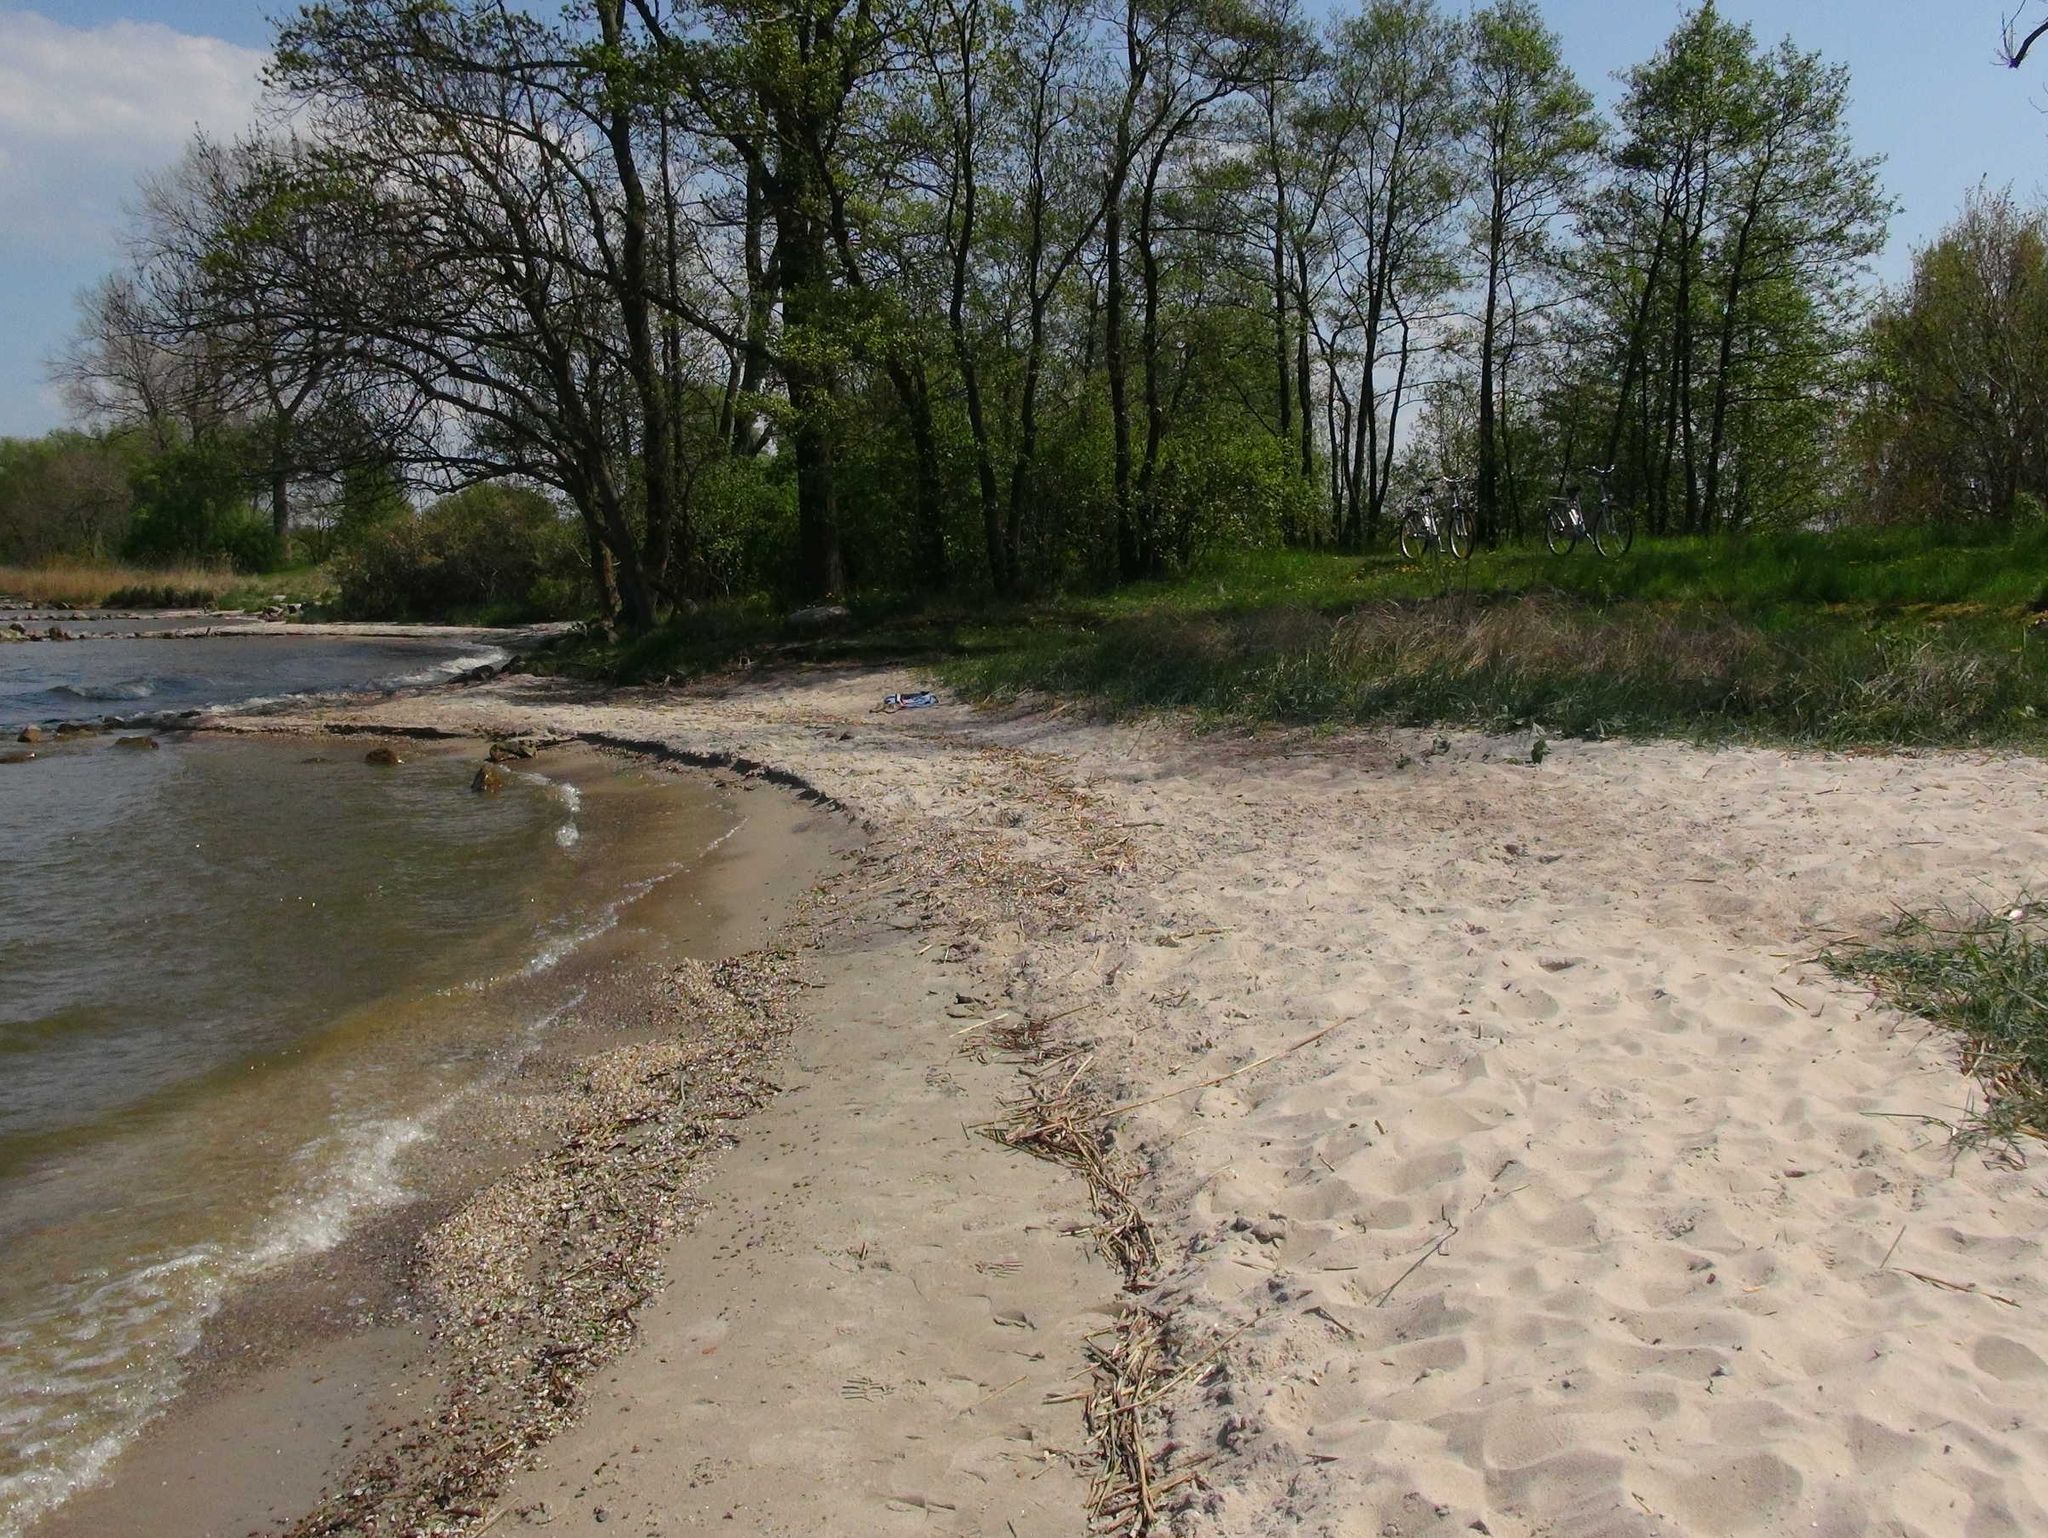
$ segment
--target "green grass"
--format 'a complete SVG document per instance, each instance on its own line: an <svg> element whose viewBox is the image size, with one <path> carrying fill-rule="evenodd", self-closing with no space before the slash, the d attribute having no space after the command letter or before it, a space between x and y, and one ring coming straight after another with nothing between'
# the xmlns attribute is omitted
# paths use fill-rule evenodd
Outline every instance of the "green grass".
<svg viewBox="0 0 2048 1538"><path fill-rule="evenodd" d="M1565 736L1651 735L1833 746L2041 745L2048 734L2048 633L2031 629L2036 609L2048 606L2048 531L1993 536L1908 531L1642 542L1622 561L1520 548L1480 553L1471 562L1409 564L1390 552L1357 557L1296 551L1238 552L1171 580L1023 605L958 602L858 606L853 630L821 639L795 634L762 602L706 607L618 650L593 648L564 666L626 678L685 677L750 661L904 659L928 662L958 694L993 701L1041 691L1086 700L1111 713L1178 710L1215 724L1455 724Z"/></svg>
<svg viewBox="0 0 2048 1538"><path fill-rule="evenodd" d="M1527 548L1479 553L1470 563L1410 564L1389 553L1358 557L1268 551L1210 563L1179 580L1047 607L1024 624L995 624L966 635L945 672L952 687L991 700L1034 690L1086 697L1114 711L1180 709L1217 722L1457 724L1568 735L1665 735L1715 740L1733 737L1830 746L2041 742L2048 724L2048 642L2028 626L2048 580L2048 533L1997 539L1942 537L1916 532L1640 542L1627 559L1606 562L1584 549L1565 559Z"/></svg>
<svg viewBox="0 0 2048 1538"><path fill-rule="evenodd" d="M1999 912L1981 911L1965 916L1942 914L1904 917L1877 942L1838 947L1822 959L1838 975L1866 982L1891 1005L1954 1032L1962 1042L1964 1066L1981 1081L1987 1099L1953 1127L1967 1141L2009 1141L2022 1136L2048 1138L2048 975L2048 931L2024 899Z"/></svg>

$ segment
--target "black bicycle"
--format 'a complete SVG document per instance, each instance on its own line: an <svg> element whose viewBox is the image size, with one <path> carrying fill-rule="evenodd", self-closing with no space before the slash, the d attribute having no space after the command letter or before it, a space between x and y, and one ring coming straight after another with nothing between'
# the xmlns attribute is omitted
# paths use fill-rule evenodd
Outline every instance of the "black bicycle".
<svg viewBox="0 0 2048 1538"><path fill-rule="evenodd" d="M1399 547L1404 558L1417 562L1427 555L1447 552L1458 560L1469 560L1473 547L1474 511L1467 485L1451 477L1441 477L1411 499L1404 510L1399 535Z"/></svg>
<svg viewBox="0 0 2048 1538"><path fill-rule="evenodd" d="M1553 498L1546 518L1545 541L1552 554L1570 554L1582 537L1590 540L1598 553L1606 558L1619 558L1630 550L1635 536L1636 519L1632 508L1615 500L1611 488L1612 467L1588 469L1598 484L1598 499L1588 506L1581 487L1576 486L1566 495Z"/></svg>

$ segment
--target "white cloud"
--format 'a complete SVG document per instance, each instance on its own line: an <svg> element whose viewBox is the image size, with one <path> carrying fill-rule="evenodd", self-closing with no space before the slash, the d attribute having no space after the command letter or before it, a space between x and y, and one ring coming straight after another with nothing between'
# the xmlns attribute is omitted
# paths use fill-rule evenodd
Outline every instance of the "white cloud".
<svg viewBox="0 0 2048 1538"><path fill-rule="evenodd" d="M67 25L31 11L0 10L0 246L20 256L76 240L105 250L139 176L174 162L195 130L230 135L250 123L259 98L264 53L155 23L122 21L87 27Z"/></svg>

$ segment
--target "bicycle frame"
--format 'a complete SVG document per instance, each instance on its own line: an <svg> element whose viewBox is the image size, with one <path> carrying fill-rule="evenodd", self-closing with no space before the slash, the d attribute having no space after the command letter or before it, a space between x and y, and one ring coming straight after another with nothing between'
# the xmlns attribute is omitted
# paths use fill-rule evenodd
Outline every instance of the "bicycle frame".
<svg viewBox="0 0 2048 1538"><path fill-rule="evenodd" d="M1554 553L1568 553L1581 538L1589 539L1601 555L1610 557L1627 551L1634 539L1633 517L1628 510L1617 503L1612 490L1613 466L1587 468L1597 487L1597 497L1589 507L1584 485L1574 486L1569 494L1553 498L1546 537ZM1566 551L1557 550L1560 537Z"/></svg>

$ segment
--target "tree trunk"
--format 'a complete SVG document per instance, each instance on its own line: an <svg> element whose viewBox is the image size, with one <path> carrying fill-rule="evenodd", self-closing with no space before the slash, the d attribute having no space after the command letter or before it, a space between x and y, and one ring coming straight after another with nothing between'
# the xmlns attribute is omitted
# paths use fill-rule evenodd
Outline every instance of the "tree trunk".
<svg viewBox="0 0 2048 1538"><path fill-rule="evenodd" d="M802 344L790 348L783 370L794 419L791 437L796 470L800 579L805 597L822 600L838 595L846 585L836 507L834 424L832 420L836 391L829 364L819 363ZM799 336L819 324L829 277L825 227L804 208L801 194L790 196L778 213L778 253L782 268L784 326Z"/></svg>
<svg viewBox="0 0 2048 1538"><path fill-rule="evenodd" d="M1747 267L1754 226L1759 215L1764 179L1770 167L1767 160L1752 185L1730 260L1724 292L1705 477L1704 517L1709 528L1719 525L1721 473L1731 392L1729 382L1742 293L1747 280Z"/></svg>
<svg viewBox="0 0 2048 1538"><path fill-rule="evenodd" d="M607 82L616 99L604 127L621 190L619 301L627 348L627 366L641 411L641 468L644 505L644 566L646 579L657 586L664 580L671 554L673 469L668 397L654 344L649 259L648 203L633 141L634 127L626 93L613 82ZM603 0L597 9L607 49L615 53L622 46L624 0ZM649 600L644 622L653 623L653 604ZM642 623L629 613L629 623Z"/></svg>
<svg viewBox="0 0 2048 1538"><path fill-rule="evenodd" d="M1267 108L1269 146L1274 170L1274 218L1272 236L1272 290L1278 435L1284 443L1292 439L1293 393L1290 377L1289 296L1286 269L1286 212L1284 179L1280 173L1272 102L1269 96ZM1303 396L1303 410L1306 417L1306 400Z"/></svg>
<svg viewBox="0 0 2048 1538"><path fill-rule="evenodd" d="M1113 439L1113 479L1119 576L1123 581L1134 581L1142 574L1143 562L1133 498L1133 466L1124 329L1125 292L1123 266L1122 175L1114 175L1107 193L1108 209L1105 220L1106 287L1104 324L1104 360L1110 396ZM1128 132L1120 127L1120 137Z"/></svg>
<svg viewBox="0 0 2048 1538"><path fill-rule="evenodd" d="M1501 257L1505 223L1502 190L1496 177L1488 228L1488 261L1482 329L1479 389L1477 522L1479 538L1490 543L1498 534L1498 468L1494 392L1495 380Z"/></svg>

